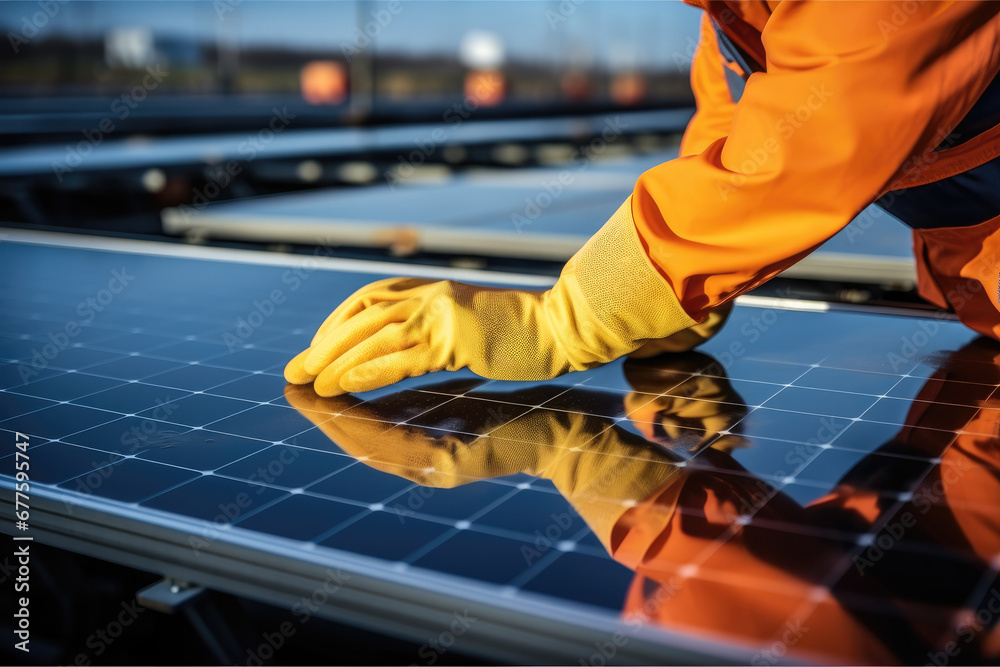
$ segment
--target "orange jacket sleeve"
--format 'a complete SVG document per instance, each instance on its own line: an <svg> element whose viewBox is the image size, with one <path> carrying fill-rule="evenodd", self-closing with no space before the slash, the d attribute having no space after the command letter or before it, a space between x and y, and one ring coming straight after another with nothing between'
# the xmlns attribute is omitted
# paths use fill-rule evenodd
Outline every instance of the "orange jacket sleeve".
<svg viewBox="0 0 1000 667"><path fill-rule="evenodd" d="M708 14L702 14L699 42L691 66L690 80L696 103L696 112L688 124L683 136L680 148L680 155L685 157L701 153L713 142L728 135L732 123L735 106L726 80L724 60L719 48L715 32Z"/></svg>
<svg viewBox="0 0 1000 667"><path fill-rule="evenodd" d="M633 191L632 213L645 249L692 319L701 320L707 310L775 276L842 228L902 173L917 168L966 113L1000 68L1000 3L932 2L906 4L907 15L896 2L784 2L777 5L760 33L766 56L766 71L751 75L735 111L729 132L696 154L672 160L642 174Z"/></svg>

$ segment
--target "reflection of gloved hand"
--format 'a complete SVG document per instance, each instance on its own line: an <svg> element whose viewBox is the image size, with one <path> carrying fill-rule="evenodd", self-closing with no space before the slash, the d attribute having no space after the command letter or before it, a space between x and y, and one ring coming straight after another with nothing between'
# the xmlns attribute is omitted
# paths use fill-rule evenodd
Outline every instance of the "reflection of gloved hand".
<svg viewBox="0 0 1000 667"><path fill-rule="evenodd" d="M352 396L320 397L310 386L287 385L284 394L289 403L319 427L321 431L346 453L379 470L402 477L426 486L449 488L480 479L516 474L525 470L537 445L527 442L500 443L462 433L451 432L392 422L392 410L381 407L379 400L364 402ZM476 423L470 423L470 428L485 431L500 424L488 424L494 417L487 412L470 416ZM502 444L503 454L496 454L490 449L493 444Z"/></svg>
<svg viewBox="0 0 1000 667"><path fill-rule="evenodd" d="M706 319L701 322L662 339L650 340L629 355L629 357L638 359L651 357L664 353L676 353L690 351L713 337L722 327L726 323L734 303L730 301L711 311Z"/></svg>
<svg viewBox="0 0 1000 667"><path fill-rule="evenodd" d="M285 379L294 384L313 382L317 393L326 396L369 390L429 372L467 367L483 377L510 380L540 380L606 363L638 348L648 339L663 339L695 323L681 308L674 292L646 257L633 224L630 198L598 233L567 263L555 287L545 292L483 288L447 281L435 282L413 279L388 279L362 288L335 310L320 327L309 348L290 361L285 370Z"/></svg>
<svg viewBox="0 0 1000 667"><path fill-rule="evenodd" d="M661 444L679 454L692 456L710 441L713 448L730 453L736 448L747 447L750 441L727 431L746 415L747 410L743 400L725 377L700 374L718 364L710 357L695 352L656 360L641 361L629 360L624 367L626 377L636 391L626 396L624 402L626 413L646 439ZM660 394L650 401L650 393Z"/></svg>
<svg viewBox="0 0 1000 667"><path fill-rule="evenodd" d="M343 450L369 466L427 486L450 488L481 479L524 473L550 480L606 545L610 544L612 527L627 510L645 498L683 479L683 469L677 467L667 452L616 426L613 420L580 413L537 409L502 424L490 424L489 412L470 416L469 429L490 433L479 437L405 424L394 425L379 411L378 400L362 403L353 397L320 398L310 387L288 386L285 391L288 402L311 420Z"/></svg>

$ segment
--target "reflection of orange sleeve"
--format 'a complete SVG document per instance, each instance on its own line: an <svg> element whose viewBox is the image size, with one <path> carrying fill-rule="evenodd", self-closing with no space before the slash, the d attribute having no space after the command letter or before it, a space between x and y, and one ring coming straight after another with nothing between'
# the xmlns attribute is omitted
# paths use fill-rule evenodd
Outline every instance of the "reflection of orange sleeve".
<svg viewBox="0 0 1000 667"><path fill-rule="evenodd" d="M751 75L736 109L728 136L711 143L699 154L678 158L647 171L637 182L632 199L633 218L651 259L674 290L687 313L699 321L705 310L749 289L785 269L842 228L906 168L908 160L934 148L969 109L999 69L1000 3L918 2L904 22L898 19L896 2L805 2L778 3L760 35L766 52L766 72Z"/></svg>
<svg viewBox="0 0 1000 667"><path fill-rule="evenodd" d="M920 522L930 530L957 527L961 539L986 563L990 563L1000 552L1000 456L1000 396L980 397L990 393L989 385L1000 385L1000 355L996 355L992 364L961 361L945 366L927 382L907 416L907 424L898 438L908 445L920 449L923 440L931 441L925 456L936 456L940 449L942 436L948 437L952 431L958 434L941 456L941 463L922 482L914 492L913 507L918 514L928 514L929 520ZM941 543L948 544L954 541L952 534L930 535ZM973 414L969 415L970 408L958 408L954 406L975 406ZM983 343L982 348L991 347L993 343Z"/></svg>
<svg viewBox="0 0 1000 667"><path fill-rule="evenodd" d="M942 457L940 476L945 500L956 522L975 553L987 563L1000 553L1000 512L997 508L1000 503L1000 402L996 402L991 409L982 410L968 426L969 431L959 435Z"/></svg>
<svg viewBox="0 0 1000 667"><path fill-rule="evenodd" d="M707 13L702 16L700 28L700 38L691 67L690 81L696 102L697 110L688 125L683 136L680 149L680 156L697 155L703 151L713 142L729 134L735 108L724 73L724 61L719 49L714 29Z"/></svg>
<svg viewBox="0 0 1000 667"><path fill-rule="evenodd" d="M731 518L740 514L760 491L754 478L705 473L688 476L682 488L667 489L666 495L680 495L679 506L685 509L665 515L661 505L672 508L675 498L652 497L634 507L621 523L629 529L617 530L617 547L612 556L636 571L623 613L626 618L637 617L675 631L687 632L761 647L788 640L785 650L813 662L822 658L814 654L836 655L840 661L889 664L896 661L878 640L835 601L828 597L814 606L808 603L817 583L807 575L755 555L748 546L745 531L739 528L730 536ZM799 534L789 533L787 543L768 545L769 551L797 554L804 569L840 556L817 540L812 541ZM706 562L705 567L689 572L686 564ZM774 663L764 655L760 664Z"/></svg>

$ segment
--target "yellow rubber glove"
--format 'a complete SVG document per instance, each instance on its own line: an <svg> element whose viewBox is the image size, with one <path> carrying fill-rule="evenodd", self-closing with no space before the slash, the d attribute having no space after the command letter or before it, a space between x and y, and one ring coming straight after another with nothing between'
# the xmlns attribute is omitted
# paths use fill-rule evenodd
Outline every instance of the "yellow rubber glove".
<svg viewBox="0 0 1000 667"><path fill-rule="evenodd" d="M649 358L664 353L677 353L689 351L705 342L715 335L726 324L734 303L730 301L711 311L706 319L701 322L662 339L648 341L628 356L635 359Z"/></svg>
<svg viewBox="0 0 1000 667"><path fill-rule="evenodd" d="M284 377L293 384L313 383L317 394L328 396L369 390L433 371L468 368L482 377L505 380L541 380L603 364L636 350L648 340L664 338L696 324L680 306L673 291L646 255L632 221L630 197L606 224L565 266L556 285L546 292L480 287L453 282L398 278L379 281L359 290L338 307L319 328L310 347L289 361Z"/></svg>

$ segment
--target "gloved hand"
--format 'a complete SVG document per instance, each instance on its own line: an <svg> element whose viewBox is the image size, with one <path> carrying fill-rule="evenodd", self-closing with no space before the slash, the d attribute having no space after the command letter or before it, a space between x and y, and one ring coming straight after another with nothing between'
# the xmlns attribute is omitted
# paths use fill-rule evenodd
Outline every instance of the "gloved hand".
<svg viewBox="0 0 1000 667"><path fill-rule="evenodd" d="M640 359L652 357L664 353L677 353L689 351L705 342L715 335L726 323L733 307L734 302L730 301L712 310L703 321L662 339L650 340L634 351L629 354L629 358Z"/></svg>
<svg viewBox="0 0 1000 667"><path fill-rule="evenodd" d="M326 396L369 390L433 371L467 368L484 377L505 380L540 380L606 363L637 349L650 339L661 339L696 324L681 307L673 291L647 257L633 224L630 197L607 223L565 266L556 285L546 292L479 287L453 282L398 278L379 281L357 291L329 316L314 336L311 346L292 359L285 369L285 378L296 385L312 382L317 393Z"/></svg>

